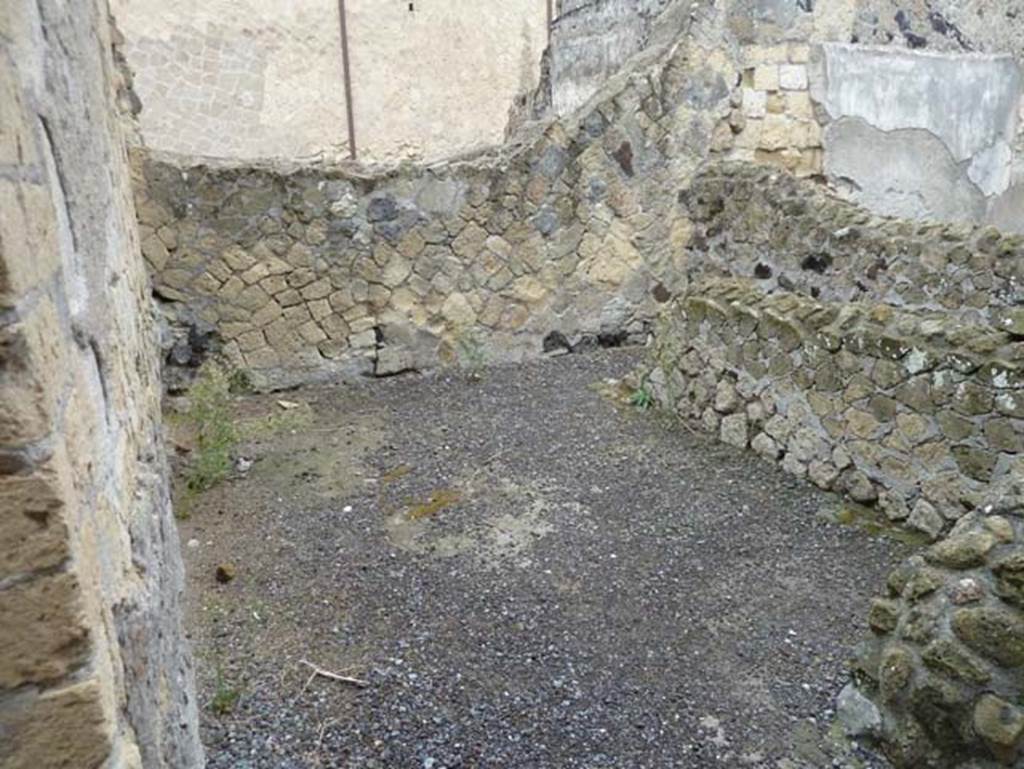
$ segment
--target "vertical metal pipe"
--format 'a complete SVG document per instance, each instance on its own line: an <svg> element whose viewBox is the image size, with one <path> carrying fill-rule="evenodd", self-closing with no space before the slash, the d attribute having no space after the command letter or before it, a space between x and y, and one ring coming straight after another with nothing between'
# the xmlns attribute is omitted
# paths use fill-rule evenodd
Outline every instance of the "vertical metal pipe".
<svg viewBox="0 0 1024 769"><path fill-rule="evenodd" d="M349 153L352 160L357 159L357 152L353 100L353 92L351 76L345 0L338 0L339 10L344 84L346 106L346 113L348 128Z"/></svg>

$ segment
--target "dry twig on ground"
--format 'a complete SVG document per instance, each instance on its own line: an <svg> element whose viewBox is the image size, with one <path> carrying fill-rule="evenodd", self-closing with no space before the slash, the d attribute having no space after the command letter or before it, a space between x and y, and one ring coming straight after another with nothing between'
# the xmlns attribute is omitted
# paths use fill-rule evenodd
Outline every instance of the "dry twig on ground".
<svg viewBox="0 0 1024 769"><path fill-rule="evenodd" d="M312 672L306 682L302 690L303 693L317 676L319 676L355 686L359 688L365 688L369 686L369 682L364 680L346 676L330 671L303 659L300 663L310 668Z"/></svg>

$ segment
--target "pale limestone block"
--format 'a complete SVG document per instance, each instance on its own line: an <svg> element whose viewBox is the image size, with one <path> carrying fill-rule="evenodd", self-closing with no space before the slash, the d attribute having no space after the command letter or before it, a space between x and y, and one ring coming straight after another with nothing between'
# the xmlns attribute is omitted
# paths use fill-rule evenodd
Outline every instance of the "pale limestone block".
<svg viewBox="0 0 1024 769"><path fill-rule="evenodd" d="M763 118L766 113L767 96L766 92L748 88L743 89L743 90L743 101L742 106L743 114L750 118Z"/></svg>
<svg viewBox="0 0 1024 769"><path fill-rule="evenodd" d="M784 93L785 111L791 117L804 120L810 120L814 119L813 104L807 91L790 91Z"/></svg>
<svg viewBox="0 0 1024 769"><path fill-rule="evenodd" d="M788 47L788 62L796 64L806 64L810 58L810 48L807 44L794 43L790 43Z"/></svg>
<svg viewBox="0 0 1024 769"><path fill-rule="evenodd" d="M779 89L779 66L775 65L760 65L755 68L754 74L753 85L753 89L764 91L775 91Z"/></svg>
<svg viewBox="0 0 1024 769"><path fill-rule="evenodd" d="M807 90L808 86L808 78L806 65L801 64L786 64L779 67L778 77L780 87L784 90L794 91Z"/></svg>

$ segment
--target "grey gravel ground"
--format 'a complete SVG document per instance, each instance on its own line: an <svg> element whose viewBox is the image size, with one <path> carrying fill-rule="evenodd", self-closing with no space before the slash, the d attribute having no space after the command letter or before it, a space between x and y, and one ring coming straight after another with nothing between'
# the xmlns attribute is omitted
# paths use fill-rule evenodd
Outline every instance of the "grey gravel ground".
<svg viewBox="0 0 1024 769"><path fill-rule="evenodd" d="M587 768L883 766L835 738L831 708L844 680L844 659L865 631L866 602L904 552L901 545L823 520L840 502L746 454L693 434L669 418L628 408L594 384L623 376L638 363L636 351L604 351L486 372L479 383L458 375L409 375L358 386L313 388L238 401L240 420L278 412L289 415L242 449L255 462L245 475L204 494L181 529L189 572L189 621L198 659L208 764L213 769L332 767L435 769L444 767ZM370 682L366 689L310 674L302 660ZM229 562L238 573L227 585L215 581L214 569Z"/></svg>

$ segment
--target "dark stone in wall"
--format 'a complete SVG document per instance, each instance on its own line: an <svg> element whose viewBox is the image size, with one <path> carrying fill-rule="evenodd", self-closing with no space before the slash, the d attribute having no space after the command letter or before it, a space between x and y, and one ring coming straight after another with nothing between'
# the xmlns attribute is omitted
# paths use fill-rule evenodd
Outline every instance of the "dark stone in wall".
<svg viewBox="0 0 1024 769"><path fill-rule="evenodd" d="M571 351L572 347L565 335L558 331L551 331L544 339L542 343L542 348L545 353L554 352L560 350Z"/></svg>
<svg viewBox="0 0 1024 769"><path fill-rule="evenodd" d="M399 217L399 209L394 199L389 196L371 198L367 208L367 220L371 222L391 221Z"/></svg>
<svg viewBox="0 0 1024 769"><path fill-rule="evenodd" d="M633 151L632 146L629 141L624 141L613 154L621 169L626 175L631 177L634 175L633 158Z"/></svg>
<svg viewBox="0 0 1024 769"><path fill-rule="evenodd" d="M658 283L652 290L652 295L658 304L663 304L667 302L672 298L672 294L662 283Z"/></svg>
<svg viewBox="0 0 1024 769"><path fill-rule="evenodd" d="M832 263L832 257L826 253L811 254L804 258L801 263L801 268L805 270L809 270L820 274L824 274Z"/></svg>

